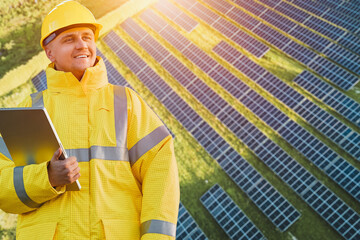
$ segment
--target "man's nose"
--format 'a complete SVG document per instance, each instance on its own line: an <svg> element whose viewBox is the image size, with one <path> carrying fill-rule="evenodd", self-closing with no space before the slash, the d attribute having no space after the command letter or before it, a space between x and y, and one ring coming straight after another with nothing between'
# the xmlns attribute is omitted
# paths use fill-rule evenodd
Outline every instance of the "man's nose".
<svg viewBox="0 0 360 240"><path fill-rule="evenodd" d="M85 41L81 38L77 38L76 43L76 48L79 49L87 48L87 44L86 41Z"/></svg>

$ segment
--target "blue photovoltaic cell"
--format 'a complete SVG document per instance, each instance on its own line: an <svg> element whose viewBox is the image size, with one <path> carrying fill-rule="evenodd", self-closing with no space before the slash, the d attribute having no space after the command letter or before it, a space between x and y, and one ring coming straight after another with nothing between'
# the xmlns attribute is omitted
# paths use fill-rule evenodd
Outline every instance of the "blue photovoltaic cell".
<svg viewBox="0 0 360 240"><path fill-rule="evenodd" d="M360 179L360 172L353 166L343 159L335 152L323 143L317 139L302 127L287 116L282 113L260 95L253 91L240 98L240 101L260 118L276 131L278 131L281 136L313 162L331 178L352 195L356 199L360 202L360 185L357 179ZM228 56L232 56L237 50L223 42L214 48L214 51L232 64L238 69L253 80L273 95L290 107L296 106L304 100L304 97L279 79L259 66L258 66L245 56L231 61ZM227 90L228 86L222 86ZM345 182L343 177L347 177ZM345 167L339 168L340 165ZM337 159L336 163L333 159ZM256 68L253 67L255 64Z"/></svg>
<svg viewBox="0 0 360 240"><path fill-rule="evenodd" d="M261 2L272 8L273 8L286 16L291 18L296 21L303 24L312 29L328 37L334 41L336 41L349 50L355 53L360 54L360 39L355 37L350 33L343 30L323 20L312 15L301 9L295 7L288 3L284 1L278 0L258 0Z"/></svg>
<svg viewBox="0 0 360 240"><path fill-rule="evenodd" d="M46 74L44 70L43 70L33 78L32 81L37 91L43 91L43 90L47 89L47 87Z"/></svg>
<svg viewBox="0 0 360 240"><path fill-rule="evenodd" d="M161 12L166 15L173 21L176 23L188 32L191 32L198 24L195 20L191 18L183 12L177 7L173 4L166 0L161 0L156 4L156 8Z"/></svg>
<svg viewBox="0 0 360 240"><path fill-rule="evenodd" d="M138 35L144 35L144 38L138 42L148 53L154 57L156 52L167 52L167 54L163 54L163 58L157 59L165 69L195 97L216 116L237 136L270 168L285 182L297 192L301 197L305 194L304 189L309 189L311 186L316 184L322 191L317 194L318 188L311 189L308 191L315 191L310 201L303 198L315 211L326 220L337 230L342 234L345 233L338 228L338 221L327 220L328 216L336 214L342 216L346 211L339 211L330 207L325 210L317 210L315 203L317 199L322 202L326 201L326 197L333 196L333 200L339 198L325 187L312 175L285 152L263 134L254 126L197 77L178 60L173 56L161 45L139 26L134 26L138 31L137 33L129 32L130 36L135 37ZM261 73L261 69L256 67L255 63L247 62L245 64L250 66L257 73ZM257 201L266 203L265 199L262 198ZM238 176L238 172L233 172L234 177ZM343 208L347 211L351 208L347 206ZM241 56L239 52L234 58ZM284 122L289 120L283 117ZM344 219L349 220L345 215ZM150 40L151 44L146 43ZM356 228L354 225L350 228ZM354 213L353 209L349 210ZM281 115L277 116L281 119Z"/></svg>
<svg viewBox="0 0 360 240"><path fill-rule="evenodd" d="M234 202L226 192L217 184L216 184L205 193L200 199L200 200L205 207L229 237L230 239L237 240L264 240L266 239L256 226L252 222Z"/></svg>
<svg viewBox="0 0 360 240"><path fill-rule="evenodd" d="M218 134L186 103L149 67L147 67L134 73L165 106L205 149L217 161L227 174L238 172L237 178L233 178L234 182L255 202L255 196L259 196L268 197L261 191L273 188L274 194L272 199L268 199L269 209L264 214L282 231L286 230L292 223L298 219L300 215L292 205L279 193L243 158ZM146 64L130 47L126 46L122 39L113 32L111 32L103 39L109 46L127 66L131 66L135 63L140 64ZM287 209L286 215L284 209ZM151 17L149 14L146 16Z"/></svg>
<svg viewBox="0 0 360 240"><path fill-rule="evenodd" d="M359 21L360 17L360 8L359 3L357 3L349 1L337 0L338 1L330 0L317 0L316 2L320 3L337 11L338 12L350 17L351 17L356 20Z"/></svg>
<svg viewBox="0 0 360 240"><path fill-rule="evenodd" d="M204 233L202 231L189 213L181 202L180 201L179 209L177 225L176 232L176 239L191 240L206 240L208 239Z"/></svg>
<svg viewBox="0 0 360 240"><path fill-rule="evenodd" d="M0 153L1 153L6 157L12 160L11 156L2 137L0 137Z"/></svg>
<svg viewBox="0 0 360 240"><path fill-rule="evenodd" d="M254 55L258 58L261 58L269 49L269 47L259 41L243 31L228 21L222 18L218 15L200 4L198 4L193 7L191 12L208 24L236 43L240 46ZM226 12L234 7L230 4L226 4L221 6L222 10ZM168 17L171 19L171 13L163 13Z"/></svg>
<svg viewBox="0 0 360 240"><path fill-rule="evenodd" d="M268 10L257 16L266 21L302 42L331 59L338 64L351 71L357 74L360 74L360 57L353 53L341 47L304 27L303 27L284 17L269 8ZM253 1L245 0L234 0L235 3L243 7L247 10L257 15L258 11L254 11L254 9L258 9L261 5ZM220 4L224 1L204 0L214 6L214 1L218 4ZM294 41L287 37L287 42L288 44ZM294 42L295 46L299 44Z"/></svg>
<svg viewBox="0 0 360 240"><path fill-rule="evenodd" d="M316 2L312 1L294 0L292 0L288 2L290 2L298 7L299 7L326 20L339 26L342 27L355 34L358 34L360 31L360 21L357 21L352 18L347 16L343 14L328 8Z"/></svg>
<svg viewBox="0 0 360 240"><path fill-rule="evenodd" d="M340 67L328 60L318 55L312 51L293 41L289 38L275 30L261 23L256 26L256 28L250 29L254 33L279 49L282 50L289 55L320 74L336 84L343 89L347 90L353 87L359 80L359 78L351 73ZM245 13L237 8L233 8L227 15L239 24L246 28L246 23L250 17L247 13L247 18L240 17ZM226 4L224 0L203 0L212 7L222 4ZM241 1L234 1L243 7L247 7L249 3ZM188 10L191 10L200 3L198 3ZM186 0L192 2L196 0ZM256 12L259 10L251 10Z"/></svg>
<svg viewBox="0 0 360 240"><path fill-rule="evenodd" d="M319 99L330 106L342 115L355 124L360 127L360 104L355 101L349 97L339 91L324 81L323 81L307 71L303 71L302 73L297 76L294 80L294 82L311 93Z"/></svg>
<svg viewBox="0 0 360 240"><path fill-rule="evenodd" d="M360 74L360 57L346 49L339 46L327 39L311 31L304 27L299 25L270 9L269 9L258 17L266 21L281 30L294 37L298 40L302 42L331 59L338 64L357 74ZM245 9L250 11L253 9L248 6L256 7L261 5L253 1L247 0ZM236 0L235 3L246 2L243 0Z"/></svg>

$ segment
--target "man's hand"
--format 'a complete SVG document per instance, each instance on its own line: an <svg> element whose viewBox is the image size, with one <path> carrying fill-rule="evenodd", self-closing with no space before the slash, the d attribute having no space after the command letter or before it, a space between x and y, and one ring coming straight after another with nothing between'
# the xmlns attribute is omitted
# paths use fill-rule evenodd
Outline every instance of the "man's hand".
<svg viewBox="0 0 360 240"><path fill-rule="evenodd" d="M63 151L59 148L54 154L48 166L48 175L51 186L56 187L70 184L76 181L80 176L80 170L76 157L70 157L63 160L59 159Z"/></svg>

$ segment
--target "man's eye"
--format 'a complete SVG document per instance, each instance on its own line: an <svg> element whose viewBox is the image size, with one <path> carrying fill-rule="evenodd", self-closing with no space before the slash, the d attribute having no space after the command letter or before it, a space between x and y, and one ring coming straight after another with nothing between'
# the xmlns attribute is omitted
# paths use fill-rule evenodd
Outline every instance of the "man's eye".
<svg viewBox="0 0 360 240"><path fill-rule="evenodd" d="M67 38L63 41L66 42L71 42L72 40L72 38Z"/></svg>
<svg viewBox="0 0 360 240"><path fill-rule="evenodd" d="M86 40L90 40L93 39L89 36L84 36L84 39Z"/></svg>

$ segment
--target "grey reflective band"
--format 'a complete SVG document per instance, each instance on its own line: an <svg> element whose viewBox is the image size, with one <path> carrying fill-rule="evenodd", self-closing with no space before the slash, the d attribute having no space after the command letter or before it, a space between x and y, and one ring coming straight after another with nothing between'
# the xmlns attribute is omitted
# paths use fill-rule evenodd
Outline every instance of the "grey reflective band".
<svg viewBox="0 0 360 240"><path fill-rule="evenodd" d="M115 125L117 145L117 147L122 147L127 148L127 118L128 120L127 111L127 99L125 89L125 87L119 86L114 85L114 105Z"/></svg>
<svg viewBox="0 0 360 240"><path fill-rule="evenodd" d="M41 206L41 204L37 203L30 199L26 192L23 179L23 170L24 166L14 167L13 179L15 191L18 197L24 204L30 208L37 208Z"/></svg>
<svg viewBox="0 0 360 240"><path fill-rule="evenodd" d="M164 221L158 220L150 220L141 224L141 236L148 233L153 233L162 234L174 237L176 236L176 225L172 223Z"/></svg>
<svg viewBox="0 0 360 240"><path fill-rule="evenodd" d="M88 148L76 149L66 149L66 152L68 156L74 156L76 157L78 162L87 162L91 159L109 160L128 161L129 157L128 156L128 151L126 148L120 147L115 147L97 146L92 146L89 150Z"/></svg>
<svg viewBox="0 0 360 240"><path fill-rule="evenodd" d="M162 125L154 130L150 133L137 142L129 151L129 157L131 166L135 164L138 159L147 152L159 143L170 134L167 129L164 125Z"/></svg>
<svg viewBox="0 0 360 240"><path fill-rule="evenodd" d="M32 94L31 93L32 103L32 107L44 107L43 95L42 92L37 92Z"/></svg>

